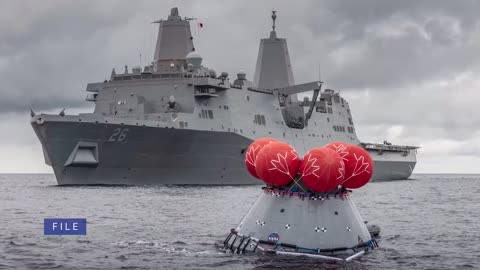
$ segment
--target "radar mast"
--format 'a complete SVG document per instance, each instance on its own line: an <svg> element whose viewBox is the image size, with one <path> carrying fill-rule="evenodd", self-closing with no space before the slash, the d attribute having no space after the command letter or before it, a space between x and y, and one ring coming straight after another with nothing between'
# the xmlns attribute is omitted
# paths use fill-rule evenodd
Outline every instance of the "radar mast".
<svg viewBox="0 0 480 270"><path fill-rule="evenodd" d="M272 31L275 31L275 21L277 16L276 15L276 11L274 10L272 10L272 14L271 17L273 22L272 27Z"/></svg>

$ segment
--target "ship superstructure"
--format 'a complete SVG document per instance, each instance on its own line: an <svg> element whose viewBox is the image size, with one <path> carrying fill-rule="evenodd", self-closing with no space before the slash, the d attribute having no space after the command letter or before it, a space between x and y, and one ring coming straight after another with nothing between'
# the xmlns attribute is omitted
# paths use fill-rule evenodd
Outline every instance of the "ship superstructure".
<svg viewBox="0 0 480 270"><path fill-rule="evenodd" d="M252 140L262 137L276 138L294 145L301 156L309 149L335 141L342 141L353 144L361 145L356 135L352 114L348 102L337 92L331 89L323 89L320 80L295 86L286 40L278 37L274 26L268 38L261 40L254 81L249 81L245 73L239 72L233 80L227 72L217 72L202 65L202 56L195 50L191 33L189 19L180 17L177 8L173 8L167 20L158 20L159 32L153 63L144 67L125 68L122 73L113 69L109 80L87 84L87 100L95 103L94 113L74 115L32 115L31 123L42 145L46 163L52 167L59 184L211 184L218 185L241 184L261 184L244 170L245 151ZM385 180L408 178L415 165L415 147L394 147L386 144L381 151L370 144L363 145L370 152L375 162L375 177ZM312 92L312 98L297 99L297 93Z"/></svg>

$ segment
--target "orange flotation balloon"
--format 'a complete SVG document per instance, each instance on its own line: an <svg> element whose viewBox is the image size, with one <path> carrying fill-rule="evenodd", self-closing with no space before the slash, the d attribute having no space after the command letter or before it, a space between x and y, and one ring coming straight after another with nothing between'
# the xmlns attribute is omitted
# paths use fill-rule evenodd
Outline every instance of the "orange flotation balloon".
<svg viewBox="0 0 480 270"><path fill-rule="evenodd" d="M324 147L320 148L316 148L309 151L304 157L299 171L302 179L306 186L316 192L330 192L335 190L344 179L344 172L345 166L341 157L333 150L329 148Z"/></svg>
<svg viewBox="0 0 480 270"><path fill-rule="evenodd" d="M296 176L301 162L300 157L293 147L285 143L279 142L272 142L267 144L261 149L256 158L255 165L257 175L266 183L273 186L281 186L289 184Z"/></svg>
<svg viewBox="0 0 480 270"><path fill-rule="evenodd" d="M325 147L333 149L342 157L345 164L345 178L341 185L347 188L355 189L363 186L368 183L373 175L373 161L370 155L366 150L361 147L340 142L332 142Z"/></svg>
<svg viewBox="0 0 480 270"><path fill-rule="evenodd" d="M255 177L260 179L260 178L257 174L255 168L255 162L257 155L259 152L265 145L275 141L277 140L270 138L260 138L251 143L246 152L245 159L245 164L247 168L251 175Z"/></svg>

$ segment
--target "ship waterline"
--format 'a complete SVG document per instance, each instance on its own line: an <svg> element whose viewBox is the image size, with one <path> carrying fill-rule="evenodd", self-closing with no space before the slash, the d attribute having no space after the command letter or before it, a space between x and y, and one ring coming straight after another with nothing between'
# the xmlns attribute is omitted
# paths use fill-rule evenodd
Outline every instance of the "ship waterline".
<svg viewBox="0 0 480 270"><path fill-rule="evenodd" d="M52 166L59 185L211 185L258 185L263 183L249 174L244 165L245 151L252 139L233 132L229 132L180 129L166 126L156 127L150 121L151 126L120 123L125 119L103 118L75 117L52 115L37 115L31 119L31 124L41 142L47 164ZM403 161L389 160L388 153L380 155L372 153L375 163L374 180L392 180L408 178L416 163L408 160L412 157L405 156Z"/></svg>

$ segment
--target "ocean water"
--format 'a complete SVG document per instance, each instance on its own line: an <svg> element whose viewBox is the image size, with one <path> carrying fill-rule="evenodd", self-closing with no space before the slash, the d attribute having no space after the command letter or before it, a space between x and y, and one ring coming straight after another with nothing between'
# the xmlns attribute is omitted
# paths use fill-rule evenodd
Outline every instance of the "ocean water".
<svg viewBox="0 0 480 270"><path fill-rule="evenodd" d="M254 202L261 192L260 186L236 187L229 186L221 187L138 186L134 187L58 187L53 175L0 175L0 269L248 269L480 269L480 175L414 175L412 180L370 183L351 195L364 219L381 227L380 248L348 264L327 263L312 259L258 254L248 255L233 255L222 252L221 246L230 229L235 227ZM86 236L43 236L43 218L79 217L88 219L88 232Z"/></svg>

